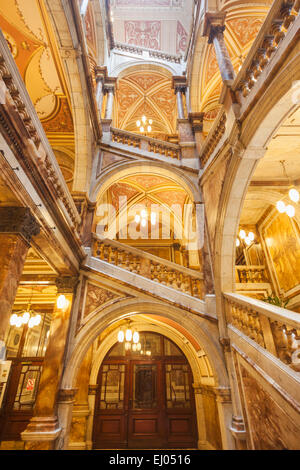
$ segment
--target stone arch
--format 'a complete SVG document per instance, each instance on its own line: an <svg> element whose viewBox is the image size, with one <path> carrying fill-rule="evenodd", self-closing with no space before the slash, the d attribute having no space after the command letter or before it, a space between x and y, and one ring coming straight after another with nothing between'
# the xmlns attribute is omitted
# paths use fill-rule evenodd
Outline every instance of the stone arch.
<svg viewBox="0 0 300 470"><path fill-rule="evenodd" d="M88 190L92 164L92 133L88 111L87 94L85 87L85 81L83 72L78 63L76 48L74 44L76 40L70 32L69 28L68 19L64 9L60 2L55 2L47 0L46 3L48 13L52 23L57 42L60 55L63 65L70 95L74 125L75 143L75 158L73 191L85 192Z"/></svg>
<svg viewBox="0 0 300 470"><path fill-rule="evenodd" d="M221 347L218 341L217 325L206 320L175 307L168 305L167 307L163 304L157 302L139 299L128 299L122 300L103 309L96 312L90 320L78 333L72 344L74 348L70 352L68 361L62 381L62 388L67 389L75 387L77 374L81 363L87 351L96 338L108 327L113 325L116 321L134 316L140 314L157 316L173 321L185 329L194 340L206 353L215 377L215 382L217 386L228 387L228 378Z"/></svg>
<svg viewBox="0 0 300 470"><path fill-rule="evenodd" d="M288 62L250 112L242 127L241 136L236 146L232 146L232 157L230 162L222 191L218 218L220 222L216 231L215 260L215 270L216 290L218 294L218 304L221 312L221 300L220 295L222 291L232 292L235 288L234 266L235 246L235 238L245 197L252 177L259 161L265 154L268 144L274 133L288 116L299 107L299 99L295 101L295 93L294 80L300 77L300 56L298 55ZM258 110L265 109L264 113Z"/></svg>
<svg viewBox="0 0 300 470"><path fill-rule="evenodd" d="M166 337L174 342L184 354L191 368L193 376L193 382L195 389L202 383L203 379L199 362L203 357L199 357L199 351L197 354L197 347L192 344L184 337L182 332L180 332L174 327L164 325L161 321L156 321L153 317L149 318L142 318L135 323L133 316L133 326L138 331L147 331L157 333ZM95 389L100 368L104 359L111 348L116 342L116 328L102 341L95 353L95 359L93 362L90 374L89 386ZM195 394L196 411L199 447L205 446L206 438L207 434L205 417L203 411L203 400L201 394ZM88 449L92 447L92 435L94 420L95 395L89 397L89 414L86 433L86 441ZM214 378L208 384L214 386ZM219 426L218 421L215 425Z"/></svg>
<svg viewBox="0 0 300 470"><path fill-rule="evenodd" d="M90 200L95 203L102 196L112 183L129 176L132 176L136 174L156 174L173 180L184 188L192 201L197 202L201 202L201 193L197 184L196 177L194 180L188 176L181 170L174 167L170 168L170 165L161 162L145 161L134 161L130 162L126 161L127 162L122 162L102 173L96 181L90 193Z"/></svg>

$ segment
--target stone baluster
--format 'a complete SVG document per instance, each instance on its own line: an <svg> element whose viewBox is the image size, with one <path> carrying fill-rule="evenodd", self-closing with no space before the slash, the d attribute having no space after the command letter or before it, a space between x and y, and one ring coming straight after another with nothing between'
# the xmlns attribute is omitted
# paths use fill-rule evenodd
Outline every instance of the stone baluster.
<svg viewBox="0 0 300 470"><path fill-rule="evenodd" d="M271 328L278 357L284 362L288 362L288 345L286 332L286 328L284 325L280 324L276 321L272 321L271 324Z"/></svg>

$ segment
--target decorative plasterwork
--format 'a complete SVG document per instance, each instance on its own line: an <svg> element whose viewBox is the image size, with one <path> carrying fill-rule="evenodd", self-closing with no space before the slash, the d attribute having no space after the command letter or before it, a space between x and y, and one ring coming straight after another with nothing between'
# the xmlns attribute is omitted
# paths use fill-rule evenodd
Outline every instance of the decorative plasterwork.
<svg viewBox="0 0 300 470"><path fill-rule="evenodd" d="M148 118L153 120L151 136L170 134L176 134L176 120L177 116L176 107L176 100L174 91L171 87L172 83L169 76L155 70L145 71L134 71L119 79L116 96L116 109L114 126L128 131L137 132L136 122L144 113Z"/></svg>

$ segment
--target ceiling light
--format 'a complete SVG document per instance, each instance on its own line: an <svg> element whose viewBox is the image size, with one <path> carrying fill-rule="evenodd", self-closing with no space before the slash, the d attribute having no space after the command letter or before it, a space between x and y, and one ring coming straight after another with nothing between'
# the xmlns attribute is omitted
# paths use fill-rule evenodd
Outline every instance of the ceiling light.
<svg viewBox="0 0 300 470"><path fill-rule="evenodd" d="M246 236L246 232L244 230L240 230L239 235L241 239L244 239Z"/></svg>
<svg viewBox="0 0 300 470"><path fill-rule="evenodd" d="M277 210L281 213L284 213L286 209L285 204L284 202L280 200L280 201L277 202L276 205Z"/></svg>
<svg viewBox="0 0 300 470"><path fill-rule="evenodd" d="M299 193L295 188L291 188L289 192L289 196L292 201L296 203L299 201Z"/></svg>
<svg viewBox="0 0 300 470"><path fill-rule="evenodd" d="M287 205L286 208L286 213L289 217L293 217L295 214L295 210L294 206L291 205Z"/></svg>

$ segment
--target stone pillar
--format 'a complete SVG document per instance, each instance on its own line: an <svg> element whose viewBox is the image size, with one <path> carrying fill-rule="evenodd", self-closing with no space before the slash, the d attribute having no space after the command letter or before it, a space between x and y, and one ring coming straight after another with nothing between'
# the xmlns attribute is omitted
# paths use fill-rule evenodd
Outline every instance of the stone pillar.
<svg viewBox="0 0 300 470"><path fill-rule="evenodd" d="M195 138L197 152L198 156L201 153L205 139L203 135L203 121L204 113L202 112L195 112L193 113L189 113L188 117L194 134Z"/></svg>
<svg viewBox="0 0 300 470"><path fill-rule="evenodd" d="M243 417L242 409L238 387L236 371L234 363L233 353L231 349L230 339L224 337L219 340L222 346L226 361L231 388L232 406L232 411L233 415L230 430L235 440L236 448L239 450L243 450L247 449L247 434Z"/></svg>
<svg viewBox="0 0 300 470"><path fill-rule="evenodd" d="M105 91L107 94L107 98L105 114L105 119L109 119L112 120L113 112L114 91L114 86L112 85L106 85L105 87Z"/></svg>
<svg viewBox="0 0 300 470"><path fill-rule="evenodd" d="M172 86L176 95L177 101L177 106L178 116L177 123L179 139L179 143L181 150L182 159L195 159L195 168L198 168L195 157L196 157L195 152L196 145L195 144L195 138L191 126L189 119L186 118L183 102L183 96L186 92L187 88L186 77L184 76L173 76L172 82Z"/></svg>
<svg viewBox="0 0 300 470"><path fill-rule="evenodd" d="M206 450L209 448L207 443L206 424L204 411L202 391L202 387L201 384L193 384L194 393L195 397L195 401L197 421L198 433L198 449L202 450Z"/></svg>
<svg viewBox="0 0 300 470"><path fill-rule="evenodd" d="M64 366L64 357L68 336L70 317L74 292L77 282L77 277L64 276L56 279L57 291L57 296L64 295L67 301L67 305L62 309L55 304L50 329L49 341L47 347L34 410L34 416L30 421L25 431L21 434L22 438L25 442L25 449L30 450L50 450L55 448L55 442L61 433L61 429L58 421L57 406L61 379Z"/></svg>
<svg viewBox="0 0 300 470"><path fill-rule="evenodd" d="M232 423L232 404L230 388L224 387L219 387L214 389L218 410L220 425L221 434L222 440L223 450L233 450L236 448L234 439L232 435L231 429Z"/></svg>
<svg viewBox="0 0 300 470"><path fill-rule="evenodd" d="M0 270L0 350L4 351L1 359L5 358L4 340L10 324L9 321L19 282L22 274L25 261L32 237L38 235L40 231L40 227L28 208L20 207L0 207L0 257L1 261Z"/></svg>
<svg viewBox="0 0 300 470"><path fill-rule="evenodd" d="M81 364L77 377L77 392L75 396L70 431L65 434L69 437L69 445L64 447L65 448L83 450L81 449L86 449L87 431L87 423L90 412L88 399L91 368L93 347L90 347Z"/></svg>
<svg viewBox="0 0 300 470"><path fill-rule="evenodd" d="M104 67L96 67L95 72L95 77L97 86L96 89L96 99L99 115L100 120L102 116L102 110L104 91L104 84L107 77L107 69L104 65Z"/></svg>
<svg viewBox="0 0 300 470"><path fill-rule="evenodd" d="M226 12L221 12L211 13L207 12L205 16L203 35L208 37L208 42L209 44L213 43L220 72L222 79L224 83L233 81L235 77L235 73L231 62L227 48L224 40L225 20Z"/></svg>

